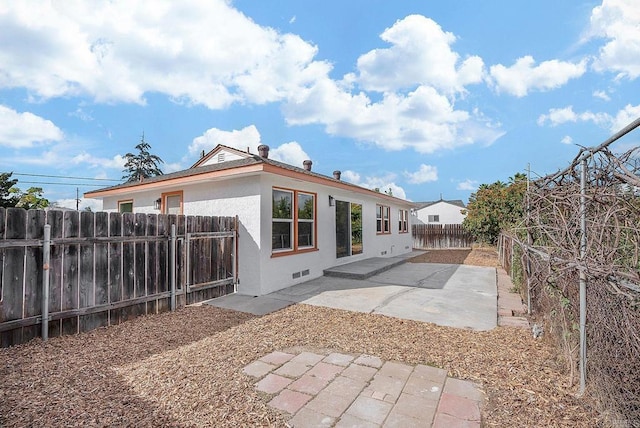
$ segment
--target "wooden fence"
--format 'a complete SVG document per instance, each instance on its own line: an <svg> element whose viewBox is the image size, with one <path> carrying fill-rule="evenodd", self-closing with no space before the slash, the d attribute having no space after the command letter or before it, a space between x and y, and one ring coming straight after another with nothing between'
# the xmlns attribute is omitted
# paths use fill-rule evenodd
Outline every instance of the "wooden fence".
<svg viewBox="0 0 640 428"><path fill-rule="evenodd" d="M412 224L413 247L419 249L434 249L457 248L471 248L473 241L473 237L458 224Z"/></svg>
<svg viewBox="0 0 640 428"><path fill-rule="evenodd" d="M48 336L77 333L119 323L140 315L162 312L170 309L172 300L171 282L175 278L174 301L178 307L233 292L236 281L237 218L128 213L84 212L65 210L25 210L16 208L0 209L0 345L4 347L25 342L41 334L43 310L48 311ZM45 224L50 226L49 264L45 266ZM43 308L43 294L48 292L48 306ZM43 288L44 275L48 275L49 287ZM171 239L172 224L176 226L176 238Z"/></svg>

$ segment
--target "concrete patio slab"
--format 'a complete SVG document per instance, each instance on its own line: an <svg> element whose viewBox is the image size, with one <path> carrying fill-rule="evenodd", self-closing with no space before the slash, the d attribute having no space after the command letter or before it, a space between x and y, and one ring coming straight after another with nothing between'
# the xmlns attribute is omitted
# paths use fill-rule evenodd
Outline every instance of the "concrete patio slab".
<svg viewBox="0 0 640 428"><path fill-rule="evenodd" d="M496 304L497 300L496 275L495 268L460 265L409 263L396 266L365 279L336 278L324 276L264 296L254 297L235 294L221 297L206 302L215 306L263 315L295 303L299 303L367 313L372 313L460 328L479 330L489 330L497 326ZM363 260L351 268L361 267L365 269L369 263L379 263L378 260Z"/></svg>

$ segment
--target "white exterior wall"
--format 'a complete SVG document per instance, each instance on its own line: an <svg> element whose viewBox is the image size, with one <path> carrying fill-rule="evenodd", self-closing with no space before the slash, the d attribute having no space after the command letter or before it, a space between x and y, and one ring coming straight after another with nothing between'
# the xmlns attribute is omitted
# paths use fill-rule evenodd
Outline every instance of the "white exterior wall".
<svg viewBox="0 0 640 428"><path fill-rule="evenodd" d="M377 198L328 186L296 180L274 175L263 175L261 190L264 203L261 206L261 216L263 220L261 238L264 250L260 254L262 269L262 292L266 294L302 282L322 276L324 269L338 265L373 257L388 257L412 251L411 216L408 214L408 233L398 234L398 213L400 206L386 201L381 202ZM300 191L316 193L317 216L316 218L318 251L307 252L276 257L271 257L271 238L272 192L273 186ZM338 258L336 256L335 206L329 206L329 194L338 200L362 204L363 254ZM377 201L391 207L391 234L376 235L376 205ZM293 279L292 274L309 269L309 275ZM401 207L409 211L410 205Z"/></svg>
<svg viewBox="0 0 640 428"><path fill-rule="evenodd" d="M231 180L207 182L198 184L193 184L183 190L183 211L185 215L238 216L239 223L238 238L238 276L239 282L237 290L240 294L255 295L263 294L261 290L262 276L261 267L257 260L260 253L260 242L261 224L259 215L260 211L259 176L251 176Z"/></svg>
<svg viewBox="0 0 640 428"><path fill-rule="evenodd" d="M464 208L444 201L440 201L417 211L417 219L426 224L462 224L465 217L461 212ZM439 215L439 222L428 222L428 215Z"/></svg>

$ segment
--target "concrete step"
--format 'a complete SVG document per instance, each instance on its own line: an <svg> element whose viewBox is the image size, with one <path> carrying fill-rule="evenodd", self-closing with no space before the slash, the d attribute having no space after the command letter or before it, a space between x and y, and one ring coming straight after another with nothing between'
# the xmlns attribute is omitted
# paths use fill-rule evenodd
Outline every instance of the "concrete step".
<svg viewBox="0 0 640 428"><path fill-rule="evenodd" d="M362 280L383 272L406 262L407 258L399 258L393 257L389 258L375 257L341 265L323 270L324 276L351 279L358 279Z"/></svg>

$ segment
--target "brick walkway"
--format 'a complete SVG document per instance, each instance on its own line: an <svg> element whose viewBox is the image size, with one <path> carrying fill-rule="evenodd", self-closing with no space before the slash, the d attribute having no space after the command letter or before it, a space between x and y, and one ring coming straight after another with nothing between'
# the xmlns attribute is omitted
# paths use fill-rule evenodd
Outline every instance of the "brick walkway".
<svg viewBox="0 0 640 428"><path fill-rule="evenodd" d="M497 268L498 311L498 326L529 328L529 323L525 315L527 312L527 307L523 303L519 294L511 292L514 286L507 272L501 268Z"/></svg>
<svg viewBox="0 0 640 428"><path fill-rule="evenodd" d="M256 378L256 389L269 395L269 405L291 415L290 425L297 428L311 427L481 427L480 409L485 396L473 383L448 377L445 370L424 365L409 365L397 362L384 361L374 356L333 353L326 355L309 352L292 353L284 352L273 352L246 366L243 373Z"/></svg>

